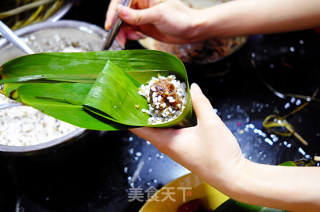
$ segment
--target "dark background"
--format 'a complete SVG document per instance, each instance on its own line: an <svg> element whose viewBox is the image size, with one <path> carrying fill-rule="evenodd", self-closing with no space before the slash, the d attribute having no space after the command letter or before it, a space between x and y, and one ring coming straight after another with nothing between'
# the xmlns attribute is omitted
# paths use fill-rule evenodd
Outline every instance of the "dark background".
<svg viewBox="0 0 320 212"><path fill-rule="evenodd" d="M319 102L313 101L305 108L288 119L300 135L310 143L307 147L294 137L281 137L268 132L262 126L263 119L271 114L286 115L305 102L303 99L290 97L280 99L267 85L280 92L290 93L311 96L320 86L320 55L318 51L320 46L320 36L314 29L305 31L277 34L251 36L248 41L241 49L230 56L218 62L205 65L185 64L190 82L198 83L220 116L238 140L245 156L252 161L269 164L277 164L290 160L311 159L320 152L320 107ZM189 172L153 147L150 143L137 137L128 131L110 132L99 132L91 131L83 138L35 155L14 157L6 155L1 155L0 168L0 211L18 211L69 212L76 211L105 212L138 211L144 203L138 201L128 202L128 189L140 186L145 190L153 186L158 189L172 180ZM79 0L63 19L69 19L85 21L103 27L107 8L109 2L100 0ZM136 42L131 41L126 45L127 49L143 48Z"/></svg>

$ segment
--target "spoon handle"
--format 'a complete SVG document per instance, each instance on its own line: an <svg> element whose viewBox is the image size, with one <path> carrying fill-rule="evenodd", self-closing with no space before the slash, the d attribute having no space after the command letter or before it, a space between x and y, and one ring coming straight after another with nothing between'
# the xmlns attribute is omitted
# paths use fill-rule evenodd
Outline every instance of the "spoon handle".
<svg viewBox="0 0 320 212"><path fill-rule="evenodd" d="M119 17L118 11L117 11L115 16L111 27L107 34L102 50L108 50L112 44L123 22ZM121 0L121 4L126 7L131 6L131 4L132 0Z"/></svg>
<svg viewBox="0 0 320 212"><path fill-rule="evenodd" d="M23 106L23 104L21 103L3 103L5 104L0 104L0 110L7 108L18 106Z"/></svg>
<svg viewBox="0 0 320 212"><path fill-rule="evenodd" d="M0 32L2 35L4 37L9 41L16 45L17 46L23 51L28 54L32 54L34 53L19 37L15 35L13 31L5 24L0 20Z"/></svg>

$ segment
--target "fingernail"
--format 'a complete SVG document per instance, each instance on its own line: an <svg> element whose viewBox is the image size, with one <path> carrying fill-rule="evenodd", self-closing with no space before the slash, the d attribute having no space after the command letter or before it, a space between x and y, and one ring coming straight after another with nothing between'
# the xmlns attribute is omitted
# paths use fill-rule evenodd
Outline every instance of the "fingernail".
<svg viewBox="0 0 320 212"><path fill-rule="evenodd" d="M147 37L145 35L141 33L137 33L138 37L138 39L143 39Z"/></svg>
<svg viewBox="0 0 320 212"><path fill-rule="evenodd" d="M191 85L191 93L194 94L202 94L202 90L201 89L198 85L199 84L193 83Z"/></svg>
<svg viewBox="0 0 320 212"><path fill-rule="evenodd" d="M119 4L118 3L118 8L119 14L121 10L121 15L124 17L129 17L130 15L130 11L128 7L124 7L123 5Z"/></svg>
<svg viewBox="0 0 320 212"><path fill-rule="evenodd" d="M146 36L141 33L136 32L134 33L129 33L128 35L129 39L133 40L137 40L146 38Z"/></svg>

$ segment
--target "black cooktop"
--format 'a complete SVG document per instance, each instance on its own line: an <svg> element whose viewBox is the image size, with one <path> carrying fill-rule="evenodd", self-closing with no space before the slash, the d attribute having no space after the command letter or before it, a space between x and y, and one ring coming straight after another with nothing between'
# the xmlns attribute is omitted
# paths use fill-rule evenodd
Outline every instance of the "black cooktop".
<svg viewBox="0 0 320 212"><path fill-rule="evenodd" d="M311 159L320 153L320 102L313 101L305 108L288 119L296 130L310 144L306 147L295 137L282 137L268 132L262 126L263 119L271 114L286 115L304 103L303 99L295 97L287 97L281 98L277 92L310 96L320 87L320 55L318 51L320 46L320 35L313 30L306 30L297 32L266 35L257 35L251 36L245 46L229 57L215 63L204 65L185 64L190 82L197 82L203 90L222 119L237 138L245 156L252 161L269 164L277 164L290 160ZM0 211L33 212L79 212L83 211L98 212L113 212L138 211L145 202L136 200L131 202L128 196L129 188L136 188L141 187L144 191L152 186L158 189L172 180L190 172L159 151L149 142L139 138L128 131L110 132L101 132L91 131L82 138L39 154L16 157L1 154L0 167L0 178L1 182L0 197ZM96 0L83 0L77 2L64 18L85 21L103 27L108 1ZM126 49L143 48L136 42L128 42Z"/></svg>

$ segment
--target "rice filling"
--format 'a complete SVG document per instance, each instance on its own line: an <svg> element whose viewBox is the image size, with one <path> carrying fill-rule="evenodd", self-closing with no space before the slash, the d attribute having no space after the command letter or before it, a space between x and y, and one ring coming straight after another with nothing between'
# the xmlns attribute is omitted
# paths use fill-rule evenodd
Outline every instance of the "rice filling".
<svg viewBox="0 0 320 212"><path fill-rule="evenodd" d="M187 99L187 87L185 82L179 82L174 75L170 75L166 77L158 75L158 77L154 77L145 85L141 85L139 89L139 94L143 96L147 99L148 105L148 109L142 109L142 112L146 113L150 115L148 122L153 125L158 124L169 122L177 118L182 112L185 107Z"/></svg>

